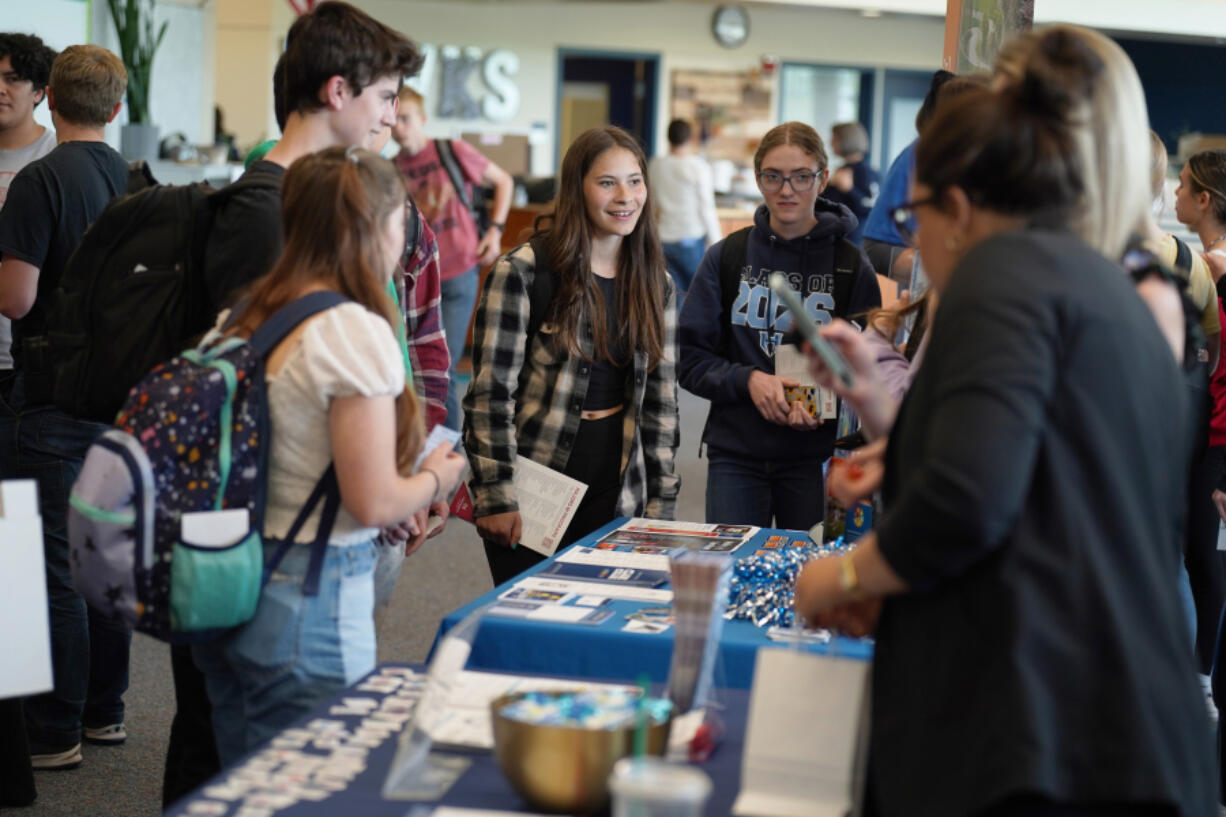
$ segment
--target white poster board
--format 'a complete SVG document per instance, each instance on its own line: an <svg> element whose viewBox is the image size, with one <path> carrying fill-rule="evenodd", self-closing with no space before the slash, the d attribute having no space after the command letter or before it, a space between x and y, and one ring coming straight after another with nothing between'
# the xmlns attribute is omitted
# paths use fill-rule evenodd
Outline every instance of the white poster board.
<svg viewBox="0 0 1226 817"><path fill-rule="evenodd" d="M0 662L0 699L41 693L52 689L49 621L41 522L38 511L36 482L30 480L0 482L0 575L5 579L5 592L0 594L0 644L4 644L5 660Z"/></svg>

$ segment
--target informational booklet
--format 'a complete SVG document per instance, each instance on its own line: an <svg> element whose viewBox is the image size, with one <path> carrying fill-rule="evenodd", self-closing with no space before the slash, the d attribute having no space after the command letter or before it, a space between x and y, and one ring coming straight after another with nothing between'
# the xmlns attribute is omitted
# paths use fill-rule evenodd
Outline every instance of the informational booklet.
<svg viewBox="0 0 1226 817"><path fill-rule="evenodd" d="M762 648L757 652L742 766L741 790L731 812L739 817L845 817L856 814L861 804L868 721L868 688L871 665L868 661L822 655L786 648Z"/></svg>
<svg viewBox="0 0 1226 817"><path fill-rule="evenodd" d="M556 550L572 519L587 488L585 484L520 455L516 461L513 482L522 522L520 545L550 557ZM451 503L451 514L469 522L474 522L472 497L466 484L461 484Z"/></svg>
<svg viewBox="0 0 1226 817"><path fill-rule="evenodd" d="M651 604L670 604L673 599L673 591L666 589L644 588L621 584L566 580L548 577L537 574L528 576L518 581L514 586L525 590L553 592L643 602Z"/></svg>
<svg viewBox="0 0 1226 817"><path fill-rule="evenodd" d="M545 577L576 581L607 583L644 588L654 588L666 584L669 579L669 571L647 570L628 567L616 567L598 564L586 564L560 561L552 564L537 575Z"/></svg>
<svg viewBox="0 0 1226 817"><path fill-rule="evenodd" d="M635 553L643 554L666 555L667 551L678 548L711 552L732 552L751 539L761 530L755 526L694 523L642 518L633 518L625 524L601 538L598 546L631 547Z"/></svg>
<svg viewBox="0 0 1226 817"><path fill-rule="evenodd" d="M557 548L589 486L520 455L516 461L513 482L522 522L522 531L519 545L550 557Z"/></svg>
<svg viewBox="0 0 1226 817"><path fill-rule="evenodd" d="M670 567L668 555L573 546L568 548L557 557L557 561L578 564L588 564L644 570L669 572Z"/></svg>

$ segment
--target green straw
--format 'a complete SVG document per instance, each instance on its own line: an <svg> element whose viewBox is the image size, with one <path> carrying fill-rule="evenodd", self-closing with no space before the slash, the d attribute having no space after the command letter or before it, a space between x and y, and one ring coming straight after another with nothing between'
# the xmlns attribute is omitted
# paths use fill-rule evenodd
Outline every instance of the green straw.
<svg viewBox="0 0 1226 817"><path fill-rule="evenodd" d="M634 757L639 760L646 755L647 747L648 716L647 707L647 700L649 692L650 677L646 674L641 674L638 679L638 683L641 693L638 704L636 729L634 739Z"/></svg>

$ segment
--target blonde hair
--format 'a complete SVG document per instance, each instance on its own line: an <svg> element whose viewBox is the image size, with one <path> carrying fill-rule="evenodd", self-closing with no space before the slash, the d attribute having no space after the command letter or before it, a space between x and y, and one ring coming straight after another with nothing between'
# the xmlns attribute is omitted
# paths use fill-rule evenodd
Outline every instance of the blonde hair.
<svg viewBox="0 0 1226 817"><path fill-rule="evenodd" d="M1085 169L1084 194L1070 225L1086 242L1111 259L1121 257L1131 237L1148 222L1151 204L1149 124L1143 90L1134 66L1121 48L1106 36L1079 26L1060 24L1023 37L1004 48L996 66L998 76L1013 82L1019 81L1014 62L1027 68L1040 67L1039 75L1057 78L1081 99L1080 125L1073 134L1075 146Z"/></svg>
<svg viewBox="0 0 1226 817"><path fill-rule="evenodd" d="M127 73L121 60L111 51L96 45L74 45L66 48L56 57L51 68L49 86L52 92L55 112L66 121L78 125L100 127L108 123L116 106L122 101L127 85Z"/></svg>
<svg viewBox="0 0 1226 817"><path fill-rule="evenodd" d="M424 111L424 98L419 92L404 84L399 91L398 97L401 104L410 102L415 104Z"/></svg>
<svg viewBox="0 0 1226 817"><path fill-rule="evenodd" d="M1158 202L1163 198L1169 163L1169 158L1165 144L1155 131L1151 129L1149 133L1151 151L1150 174L1151 197L1154 202Z"/></svg>

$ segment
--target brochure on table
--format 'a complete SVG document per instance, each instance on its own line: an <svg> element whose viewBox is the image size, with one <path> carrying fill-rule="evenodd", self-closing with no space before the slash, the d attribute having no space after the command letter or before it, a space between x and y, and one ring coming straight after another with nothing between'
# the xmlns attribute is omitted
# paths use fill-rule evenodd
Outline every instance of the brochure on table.
<svg viewBox="0 0 1226 817"><path fill-rule="evenodd" d="M691 551L713 555L730 553L748 541L761 530L754 526L709 524L633 518L590 546L572 546L563 552L543 571L524 577L499 595L499 600L488 611L491 615L580 624L598 624L610 617L610 612L597 609L609 598L664 606L673 602L674 590L666 586L670 576L670 554ZM644 632L661 632L659 628L645 627Z"/></svg>

